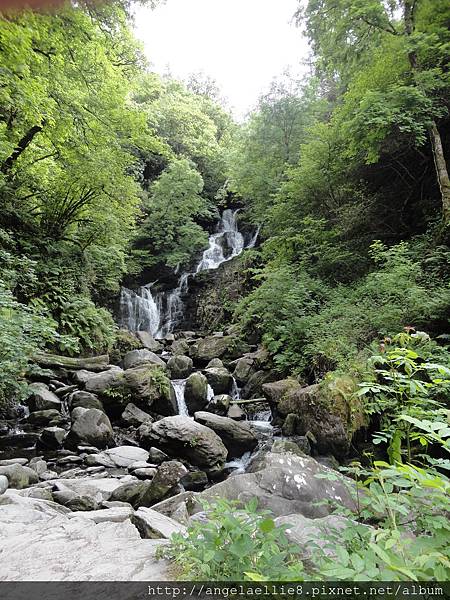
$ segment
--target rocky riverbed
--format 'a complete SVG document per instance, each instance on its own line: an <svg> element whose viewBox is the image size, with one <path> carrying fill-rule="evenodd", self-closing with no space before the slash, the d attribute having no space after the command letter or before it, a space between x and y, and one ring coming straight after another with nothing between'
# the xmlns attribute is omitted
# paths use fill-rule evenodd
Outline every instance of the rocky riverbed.
<svg viewBox="0 0 450 600"><path fill-rule="evenodd" d="M15 406L0 425L0 580L173 580L170 564L155 559L155 549L177 531L182 532L202 509L201 500L222 497L245 501L257 496L260 507L270 509L282 524L289 518L292 538L305 544L319 524L327 527L333 502L353 506L343 477L333 481L316 477L330 472L338 457L348 451L348 436L344 422L317 402L317 391L292 380L275 381L265 350L243 344L231 330L204 337L192 332L177 332L157 341L145 332L121 332L121 348L115 355L80 359L48 355L36 357L42 369L31 385L27 406Z"/></svg>

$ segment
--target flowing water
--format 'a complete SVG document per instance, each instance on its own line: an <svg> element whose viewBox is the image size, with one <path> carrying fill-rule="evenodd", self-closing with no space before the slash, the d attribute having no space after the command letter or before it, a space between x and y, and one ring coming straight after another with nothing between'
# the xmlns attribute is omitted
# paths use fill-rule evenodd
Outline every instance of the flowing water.
<svg viewBox="0 0 450 600"><path fill-rule="evenodd" d="M189 416L187 406L185 400L185 395L186 379L182 379L178 380L172 380L171 382L176 398L178 410L178 414L184 416Z"/></svg>
<svg viewBox="0 0 450 600"><path fill-rule="evenodd" d="M209 238L208 248L203 252L203 256L193 272L185 272L180 275L177 287L171 291L152 294L151 288L152 284L144 285L136 292L122 287L120 302L120 325L132 331L146 330L159 339L174 330L183 318L184 306L183 298L189 291L189 279L202 271L216 269L223 263L237 256L246 248L254 247L259 233L259 227L246 247L244 237L238 228L237 219L238 210L225 209L221 216L216 233L212 234Z"/></svg>

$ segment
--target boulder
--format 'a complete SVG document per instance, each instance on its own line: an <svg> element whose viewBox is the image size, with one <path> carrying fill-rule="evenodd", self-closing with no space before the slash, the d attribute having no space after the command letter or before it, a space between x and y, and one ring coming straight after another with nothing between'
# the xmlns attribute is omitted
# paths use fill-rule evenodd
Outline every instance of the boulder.
<svg viewBox="0 0 450 600"><path fill-rule="evenodd" d="M53 502L21 497L17 494L8 495L9 491L0 498L0 544L2 551L2 559L0 565L0 580L17 581L121 581L165 581L174 579L174 575L169 569L168 563L155 557L156 549L164 542L159 540L145 540L141 538L137 529L128 518L122 522L100 522L87 518L89 513L74 516L68 509ZM102 592L99 597L107 597ZM107 513L109 509L100 512Z"/></svg>
<svg viewBox="0 0 450 600"><path fill-rule="evenodd" d="M0 475L0 495L4 494L8 488L9 486L9 481L6 475Z"/></svg>
<svg viewBox="0 0 450 600"><path fill-rule="evenodd" d="M207 412L208 412L224 416L226 415L230 406L232 399L230 395L224 394L219 394L221 395L216 395L211 399L206 408Z"/></svg>
<svg viewBox="0 0 450 600"><path fill-rule="evenodd" d="M82 358L62 356L51 354L38 353L32 358L40 365L46 367L57 367L65 369L82 370L87 370L96 372L106 370L109 365L109 355L103 355L92 357Z"/></svg>
<svg viewBox="0 0 450 600"><path fill-rule="evenodd" d="M173 355L185 355L189 353L189 345L186 340L182 339L179 339L174 341L171 346L170 349Z"/></svg>
<svg viewBox="0 0 450 600"><path fill-rule="evenodd" d="M51 423L61 422L61 414L59 410L53 409L48 409L46 410L38 410L30 413L28 418L28 422L33 424L40 425L47 425Z"/></svg>
<svg viewBox="0 0 450 600"><path fill-rule="evenodd" d="M310 455L311 449L308 439L304 436L296 436L294 437L277 440L272 444L271 452L274 453L284 454L289 452L301 456Z"/></svg>
<svg viewBox="0 0 450 600"><path fill-rule="evenodd" d="M74 497L68 499L67 502L60 502L60 504L63 504L71 510L76 512L89 511L93 511L98 509L99 505L97 501L93 498L89 496L79 496L75 495ZM53 499L57 500L57 496L55 499L56 491L53 494Z"/></svg>
<svg viewBox="0 0 450 600"><path fill-rule="evenodd" d="M170 381L158 365L151 363L147 363L140 366L127 369L124 373L126 386L134 401L139 407L145 410L151 407L153 411L159 414L168 415L176 414L176 402L172 400Z"/></svg>
<svg viewBox="0 0 450 600"><path fill-rule="evenodd" d="M115 367L105 371L95 374L88 378L85 384L86 390L93 393L102 395L109 392L111 390L123 387L124 383L124 374L122 369L118 367Z"/></svg>
<svg viewBox="0 0 450 600"><path fill-rule="evenodd" d="M238 383L242 385L246 383L254 372L253 367L254 359L243 357L234 362L235 367L233 372L233 376Z"/></svg>
<svg viewBox="0 0 450 600"><path fill-rule="evenodd" d="M103 403L98 399L96 395L86 391L76 391L69 395L68 404L71 410L78 407L87 408L94 408L99 410L104 411Z"/></svg>
<svg viewBox="0 0 450 600"><path fill-rule="evenodd" d="M59 412L61 411L61 402L57 396L53 392L49 390L48 386L43 383L33 383L28 386L31 393L28 402L31 411L43 411L53 409Z"/></svg>
<svg viewBox="0 0 450 600"><path fill-rule="evenodd" d="M106 450L102 453L112 460L115 466L120 467L126 467L138 461L142 461L147 462L149 455L148 451L138 447L130 446L119 446L117 447Z"/></svg>
<svg viewBox="0 0 450 600"><path fill-rule="evenodd" d="M54 492L68 490L75 493L75 496L87 496L99 503L105 500L109 500L113 492L123 484L117 478L92 476L88 477L79 478L65 478L61 479L55 478L51 482L53 486Z"/></svg>
<svg viewBox="0 0 450 600"><path fill-rule="evenodd" d="M39 445L52 449L56 449L62 447L66 435L66 431L64 429L54 426L56 427L46 427L41 433L39 440Z"/></svg>
<svg viewBox="0 0 450 600"><path fill-rule="evenodd" d="M246 416L245 412L244 412L238 404L234 403L229 407L227 414L228 418L235 420L244 420Z"/></svg>
<svg viewBox="0 0 450 600"><path fill-rule="evenodd" d="M157 465L162 463L169 459L168 455L157 448L153 447L152 446L149 450L149 458L148 460L153 464L157 464Z"/></svg>
<svg viewBox="0 0 450 600"><path fill-rule="evenodd" d="M224 366L223 361L218 358L213 358L206 366L207 370L209 368L223 368Z"/></svg>
<svg viewBox="0 0 450 600"><path fill-rule="evenodd" d="M230 373L226 368L222 367L213 367L204 369L204 373L206 377L208 382L212 388L215 394L226 394L230 392L232 388L233 384L233 379Z"/></svg>
<svg viewBox="0 0 450 600"><path fill-rule="evenodd" d="M96 523L104 523L106 522L121 523L130 519L134 513L134 512L131 506L129 507L117 507L105 509L85 511L75 511L66 515L70 519L78 518L87 519Z"/></svg>
<svg viewBox="0 0 450 600"><path fill-rule="evenodd" d="M289 380L280 381L263 385L264 392L279 416L286 417L290 415L296 415L297 419L294 432L301 435L312 434L314 441L314 449L320 454L333 454L337 459L346 456L350 446L351 434L339 411L334 404L327 402L322 396L319 384L303 387L299 383L286 385Z"/></svg>
<svg viewBox="0 0 450 600"><path fill-rule="evenodd" d="M154 353L162 350L162 345L154 339L154 338L149 332L145 331L137 331L136 334L138 338L144 347Z"/></svg>
<svg viewBox="0 0 450 600"><path fill-rule="evenodd" d="M83 386L86 384L89 379L96 375L96 373L88 370L82 369L83 370L76 371L72 373L72 377L71 378L74 383L78 385Z"/></svg>
<svg viewBox="0 0 450 600"><path fill-rule="evenodd" d="M241 398L246 399L258 398L262 396L264 384L268 382L273 380L273 375L270 371L260 370L252 374L245 384L241 391Z"/></svg>
<svg viewBox="0 0 450 600"><path fill-rule="evenodd" d="M151 481L141 481L137 480L132 482L120 484L113 492L110 497L110 501L116 501L125 502L135 507L141 506L140 499L150 485Z"/></svg>
<svg viewBox="0 0 450 600"><path fill-rule="evenodd" d="M239 342L235 336L231 335L225 336L212 336L201 339L190 346L190 355L194 360L200 364L206 364L213 359L225 357L230 358L236 358L244 352L249 349L243 342Z"/></svg>
<svg viewBox="0 0 450 600"><path fill-rule="evenodd" d="M220 437L228 451L228 458L236 458L242 456L245 452L253 450L258 444L257 439L247 423L238 422L230 418L217 415L203 411L204 412L196 412L194 418L198 422L213 430Z"/></svg>
<svg viewBox="0 0 450 600"><path fill-rule="evenodd" d="M138 408L134 403L128 403L124 411L120 417L126 426L130 426L139 427L143 423L147 421L152 421L152 417L147 413Z"/></svg>
<svg viewBox="0 0 450 600"><path fill-rule="evenodd" d="M7 466L14 464L18 464L23 466L27 464L29 462L27 458L23 457L14 457L16 458L4 459L0 460L0 467Z"/></svg>
<svg viewBox="0 0 450 600"><path fill-rule="evenodd" d="M170 492L179 482L182 477L187 473L186 467L180 462L172 460L162 463L159 467L149 486L144 490L139 499L139 506L151 506L165 498Z"/></svg>
<svg viewBox="0 0 450 600"><path fill-rule="evenodd" d="M208 472L218 472L222 470L228 453L220 437L213 431L188 417L179 415L171 417L167 417L155 423L142 425L139 430L141 443L146 447L157 446L172 456L185 458L194 465Z"/></svg>
<svg viewBox="0 0 450 600"><path fill-rule="evenodd" d="M144 480L147 479L153 479L157 471L157 469L153 467L146 467L144 468L137 468L133 470L132 474L140 479Z"/></svg>
<svg viewBox="0 0 450 600"><path fill-rule="evenodd" d="M186 527L174 520L148 507L140 507L131 518L132 523L136 526L140 534L143 539L161 539L159 538L169 539L174 533L183 534L186 532Z"/></svg>
<svg viewBox="0 0 450 600"><path fill-rule="evenodd" d="M186 491L200 491L204 489L209 483L208 477L206 473L202 471L190 471L184 476L182 478L180 482Z"/></svg>
<svg viewBox="0 0 450 600"><path fill-rule="evenodd" d="M33 469L16 463L8 466L0 467L0 476L5 476L7 479L9 488L19 489L17 490L23 489L31 485L38 483L38 475Z"/></svg>
<svg viewBox="0 0 450 600"><path fill-rule="evenodd" d="M72 411L72 424L71 429L66 439L69 446L75 447L79 444L84 444L96 446L98 448L103 448L115 445L111 422L105 413L97 409L84 409L79 407Z"/></svg>
<svg viewBox="0 0 450 600"><path fill-rule="evenodd" d="M184 397L189 413L192 414L197 411L202 409L208 404L208 382L205 376L202 373L196 372L189 376L186 382Z"/></svg>
<svg viewBox="0 0 450 600"><path fill-rule="evenodd" d="M296 513L314 519L330 515L335 506L339 505L355 511L356 506L349 490L355 485L353 481L323 466L311 457L297 456L291 453L283 454L268 453L263 459L251 464L247 473L235 475L197 495L199 499L211 500L218 497L236 500L245 503L254 498L258 500L258 508L269 510L276 516L288 515ZM198 512L202 509L198 507L194 510Z"/></svg>
<svg viewBox="0 0 450 600"><path fill-rule="evenodd" d="M133 350L125 354L123 361L123 366L125 370L140 366L149 363L154 364L165 369L167 364L158 356L153 352L147 349L136 349L138 350Z"/></svg>
<svg viewBox="0 0 450 600"><path fill-rule="evenodd" d="M176 355L170 358L167 365L171 379L185 379L191 374L193 367L193 362L191 358L180 354L181 355Z"/></svg>

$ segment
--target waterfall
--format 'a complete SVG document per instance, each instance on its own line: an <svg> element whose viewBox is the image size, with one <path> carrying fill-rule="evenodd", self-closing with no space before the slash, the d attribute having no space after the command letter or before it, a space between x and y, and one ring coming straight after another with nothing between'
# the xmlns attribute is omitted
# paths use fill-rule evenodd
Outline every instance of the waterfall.
<svg viewBox="0 0 450 600"><path fill-rule="evenodd" d="M181 321L183 317L184 306L183 297L187 294L189 286L189 278L203 271L216 269L223 263L239 255L244 249L254 247L259 233L259 227L247 247L244 238L238 228L237 217L239 210L225 209L222 214L216 232L209 237L208 248L204 251L201 259L193 272L186 272L181 274L176 288L167 292L163 292L153 295L151 289L152 284L141 287L137 293L126 288L122 288L120 300L120 325L132 331L146 330L156 337L163 337L168 333L172 332Z"/></svg>
<svg viewBox="0 0 450 600"><path fill-rule="evenodd" d="M185 393L186 379L179 380L172 380L171 382L176 398L178 410L178 414L184 416L189 416L189 415L184 395Z"/></svg>

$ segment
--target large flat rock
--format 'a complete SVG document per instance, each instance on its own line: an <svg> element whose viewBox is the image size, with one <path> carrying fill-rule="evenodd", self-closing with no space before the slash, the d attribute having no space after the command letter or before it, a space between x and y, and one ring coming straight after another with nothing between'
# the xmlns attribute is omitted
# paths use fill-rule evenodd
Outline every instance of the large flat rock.
<svg viewBox="0 0 450 600"><path fill-rule="evenodd" d="M129 520L120 523L110 522L97 523L85 518L68 518L68 510L52 502L22 497L8 490L0 499L0 581L162 581L174 579L167 562L155 558L156 549L164 541L158 540L141 539L138 530Z"/></svg>

